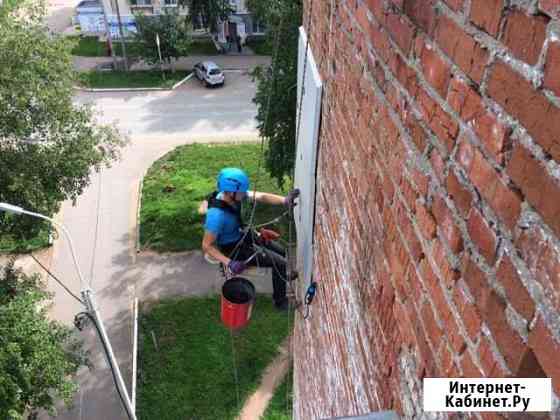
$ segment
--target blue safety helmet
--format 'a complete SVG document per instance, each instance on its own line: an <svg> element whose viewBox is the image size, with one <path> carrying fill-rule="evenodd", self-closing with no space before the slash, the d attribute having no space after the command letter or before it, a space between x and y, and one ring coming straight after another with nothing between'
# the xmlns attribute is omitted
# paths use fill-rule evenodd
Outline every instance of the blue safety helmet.
<svg viewBox="0 0 560 420"><path fill-rule="evenodd" d="M241 192L246 193L249 188L249 178L243 170L236 168L225 168L220 171L218 176L217 183L217 187L219 192Z"/></svg>

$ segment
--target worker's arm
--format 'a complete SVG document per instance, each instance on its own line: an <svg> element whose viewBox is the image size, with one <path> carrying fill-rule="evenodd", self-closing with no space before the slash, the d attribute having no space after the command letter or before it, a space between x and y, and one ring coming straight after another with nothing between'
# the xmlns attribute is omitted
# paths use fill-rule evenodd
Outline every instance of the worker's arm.
<svg viewBox="0 0 560 420"><path fill-rule="evenodd" d="M219 250L215 245L216 237L214 234L206 230L205 231L202 243L202 248L204 253L209 255L213 258L224 264L226 267L230 262L230 258L227 257L222 253Z"/></svg>
<svg viewBox="0 0 560 420"><path fill-rule="evenodd" d="M285 205L285 198L286 197L270 193L267 193L255 191L248 191L248 198L252 200L256 200L257 202L266 204L275 205Z"/></svg>
<svg viewBox="0 0 560 420"><path fill-rule="evenodd" d="M208 202L207 200L203 200L200 204L198 208L198 214L203 216L206 215L206 214L208 210Z"/></svg>

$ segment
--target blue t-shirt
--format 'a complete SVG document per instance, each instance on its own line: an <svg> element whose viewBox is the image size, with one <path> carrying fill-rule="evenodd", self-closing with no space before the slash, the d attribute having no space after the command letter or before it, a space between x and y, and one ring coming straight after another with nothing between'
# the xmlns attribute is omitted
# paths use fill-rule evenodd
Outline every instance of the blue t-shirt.
<svg viewBox="0 0 560 420"><path fill-rule="evenodd" d="M240 229L240 225L236 216L228 211L216 207L212 207L207 210L205 225L205 229L216 236L216 241L218 245L224 245L239 241L242 235Z"/></svg>

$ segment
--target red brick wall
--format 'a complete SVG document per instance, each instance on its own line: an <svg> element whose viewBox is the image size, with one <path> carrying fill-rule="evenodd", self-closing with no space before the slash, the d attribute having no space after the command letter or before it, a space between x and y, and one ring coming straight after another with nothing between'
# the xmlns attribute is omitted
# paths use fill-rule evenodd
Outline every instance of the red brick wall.
<svg viewBox="0 0 560 420"><path fill-rule="evenodd" d="M556 411L560 389L560 0L312 0L306 0L304 20L324 83L317 186L315 275L320 285L310 319L296 323L295 413L298 420L360 414L383 409L395 409L406 418L420 417L423 376L499 377L504 376L552 376ZM501 418L488 413L482 419Z"/></svg>

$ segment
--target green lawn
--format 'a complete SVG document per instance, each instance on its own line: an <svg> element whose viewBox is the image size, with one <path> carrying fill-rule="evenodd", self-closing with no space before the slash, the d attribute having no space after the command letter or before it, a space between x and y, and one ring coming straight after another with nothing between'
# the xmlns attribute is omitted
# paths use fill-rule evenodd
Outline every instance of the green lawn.
<svg viewBox="0 0 560 420"><path fill-rule="evenodd" d="M288 316L275 310L269 296L258 296L253 310L252 319L249 326L233 337L239 384L240 401L237 400L230 332L221 324L219 297L181 299L162 302L140 318L140 347L137 409L140 420L175 420L179 419L220 420L235 419L247 397L251 395L260 382L263 371L276 355L278 346L288 334ZM286 405L279 395L278 408L271 413L281 413L280 405ZM159 351L155 348L151 332L155 335ZM280 420L288 417L265 417L270 420Z"/></svg>
<svg viewBox="0 0 560 420"><path fill-rule="evenodd" d="M144 179L140 217L140 243L142 248L149 248L160 252L199 249L203 232L202 219L197 212L200 202L215 189L217 173L224 167L235 166L245 169L251 180L251 188L254 188L260 152L260 144L216 145L195 144L180 147L169 153L153 164ZM271 220L283 212L283 208L258 204L255 218L257 223ZM257 189L262 191L285 194L262 167ZM285 239L288 227L287 220L283 217L283 223L273 227L283 234ZM245 204L245 211L249 211L251 206ZM250 220L247 214L245 220Z"/></svg>
<svg viewBox="0 0 560 420"><path fill-rule="evenodd" d="M170 88L176 83L186 77L191 72L185 71L177 71L174 73L167 71L165 73L165 81L161 72L157 70L151 70L149 71L131 71L127 72L121 71L93 72L83 72L79 74L78 79L82 86L90 88L132 88L153 87Z"/></svg>
<svg viewBox="0 0 560 420"><path fill-rule="evenodd" d="M214 43L210 39L204 38L200 39L194 40L190 46L189 53L191 55L217 55L218 53Z"/></svg>
<svg viewBox="0 0 560 420"><path fill-rule="evenodd" d="M77 44L72 50L72 54L77 56L98 57L109 55L108 51L107 42L100 42L96 36L74 36L69 38L76 40ZM189 50L189 55L216 55L217 51L213 42L207 38L193 40ZM141 42L127 41L126 46L127 56L132 57L140 56L144 47ZM113 40L113 45L116 56L122 56L122 43L118 40Z"/></svg>
<svg viewBox="0 0 560 420"><path fill-rule="evenodd" d="M292 406L293 396L292 381L293 377L291 371L286 376L282 383L276 390L265 412L261 418L261 420L292 420Z"/></svg>

